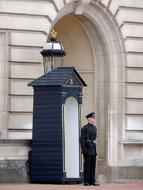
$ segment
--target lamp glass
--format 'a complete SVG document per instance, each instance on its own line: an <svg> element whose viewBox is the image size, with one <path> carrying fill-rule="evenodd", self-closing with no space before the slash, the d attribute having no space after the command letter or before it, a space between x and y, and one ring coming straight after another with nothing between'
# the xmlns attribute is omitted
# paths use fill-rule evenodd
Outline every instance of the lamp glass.
<svg viewBox="0 0 143 190"><path fill-rule="evenodd" d="M54 43L51 42L47 42L49 43L46 43L43 49L46 49L44 50L49 49L51 50L52 48L52 44Z"/></svg>
<svg viewBox="0 0 143 190"><path fill-rule="evenodd" d="M53 43L53 49L57 50L61 50L62 48L60 43Z"/></svg>

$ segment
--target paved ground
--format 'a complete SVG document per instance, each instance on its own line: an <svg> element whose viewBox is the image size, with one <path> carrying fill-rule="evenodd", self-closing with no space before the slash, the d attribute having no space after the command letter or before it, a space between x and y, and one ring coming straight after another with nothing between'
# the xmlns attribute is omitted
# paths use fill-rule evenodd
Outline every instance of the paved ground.
<svg viewBox="0 0 143 190"><path fill-rule="evenodd" d="M98 190L143 190L143 182L135 183L124 184L118 183L107 184L103 184L99 186L84 186L80 184L78 185L60 185L42 184L0 184L0 190L93 190L91 189Z"/></svg>

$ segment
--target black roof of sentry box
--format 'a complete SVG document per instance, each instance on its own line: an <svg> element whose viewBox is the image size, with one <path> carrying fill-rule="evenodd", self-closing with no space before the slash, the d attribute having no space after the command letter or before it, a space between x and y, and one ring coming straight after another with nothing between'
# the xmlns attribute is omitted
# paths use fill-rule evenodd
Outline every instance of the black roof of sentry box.
<svg viewBox="0 0 143 190"><path fill-rule="evenodd" d="M47 73L35 80L34 80L27 85L30 86L87 86L86 84L75 69L74 67L59 67Z"/></svg>

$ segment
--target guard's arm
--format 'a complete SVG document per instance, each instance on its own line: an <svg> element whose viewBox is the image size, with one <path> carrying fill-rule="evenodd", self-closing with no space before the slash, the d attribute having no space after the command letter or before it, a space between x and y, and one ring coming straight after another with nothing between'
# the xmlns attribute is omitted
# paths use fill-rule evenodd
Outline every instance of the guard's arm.
<svg viewBox="0 0 143 190"><path fill-rule="evenodd" d="M83 153L86 153L87 152L86 141L86 131L84 127L81 129L81 148Z"/></svg>

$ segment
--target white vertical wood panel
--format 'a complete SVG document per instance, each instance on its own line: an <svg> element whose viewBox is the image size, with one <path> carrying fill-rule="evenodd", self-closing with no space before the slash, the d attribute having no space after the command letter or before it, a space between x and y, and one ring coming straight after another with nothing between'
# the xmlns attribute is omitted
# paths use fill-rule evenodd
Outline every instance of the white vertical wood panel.
<svg viewBox="0 0 143 190"><path fill-rule="evenodd" d="M78 178L79 176L79 138L79 121L78 114L78 103L76 99L72 97L68 97L65 104L65 142L65 163L66 177L69 178Z"/></svg>

